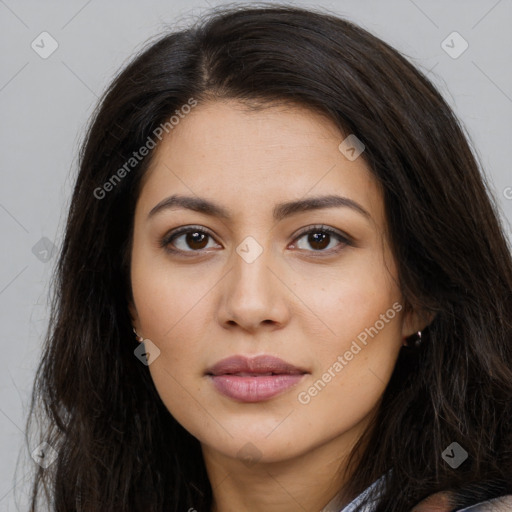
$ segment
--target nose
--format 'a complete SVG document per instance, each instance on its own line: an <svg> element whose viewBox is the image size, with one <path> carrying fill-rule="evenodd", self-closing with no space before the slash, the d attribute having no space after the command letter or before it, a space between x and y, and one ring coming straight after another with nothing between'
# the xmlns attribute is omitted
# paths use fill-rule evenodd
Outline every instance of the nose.
<svg viewBox="0 0 512 512"><path fill-rule="evenodd" d="M219 322L225 327L230 328L237 326L248 332L253 332L262 328L272 329L281 328L288 322L290 315L290 306L287 299L290 293L285 285L277 262L268 249L264 249L262 253L253 261L247 260L234 251L232 257L233 267L223 281L222 296L218 313Z"/></svg>

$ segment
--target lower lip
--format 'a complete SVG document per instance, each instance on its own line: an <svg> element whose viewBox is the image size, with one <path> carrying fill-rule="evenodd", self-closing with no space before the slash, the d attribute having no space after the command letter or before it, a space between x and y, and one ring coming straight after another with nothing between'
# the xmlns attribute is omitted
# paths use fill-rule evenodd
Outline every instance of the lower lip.
<svg viewBox="0 0 512 512"><path fill-rule="evenodd" d="M270 376L257 376L259 377L229 375L209 376L217 390L224 395L236 400L243 402L257 402L269 399L281 393L295 385L303 378L305 374L277 374Z"/></svg>

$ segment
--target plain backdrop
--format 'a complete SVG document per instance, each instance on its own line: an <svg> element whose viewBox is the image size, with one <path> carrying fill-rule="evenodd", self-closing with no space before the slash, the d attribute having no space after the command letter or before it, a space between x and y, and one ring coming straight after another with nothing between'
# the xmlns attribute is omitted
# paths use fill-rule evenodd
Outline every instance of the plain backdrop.
<svg viewBox="0 0 512 512"><path fill-rule="evenodd" d="M1 67L0 71L1 149L0 227L2 248L0 254L0 296L2 351L0 362L0 511L27 510L31 456L24 429L31 388L48 320L47 298L76 171L78 147L95 104L115 74L148 39L169 29L181 28L212 7L224 3L211 0L86 1L0 0ZM391 44L427 73L462 121L491 184L506 226L507 235L511 238L512 202L511 142L512 124L512 0L341 0L318 2L288 2L297 5L324 8L354 21ZM54 45L59 45L50 56L45 55Z"/></svg>

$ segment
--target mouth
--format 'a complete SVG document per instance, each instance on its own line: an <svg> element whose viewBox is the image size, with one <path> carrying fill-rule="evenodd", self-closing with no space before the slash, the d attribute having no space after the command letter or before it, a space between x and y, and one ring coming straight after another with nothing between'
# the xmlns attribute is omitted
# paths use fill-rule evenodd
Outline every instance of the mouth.
<svg viewBox="0 0 512 512"><path fill-rule="evenodd" d="M215 376L224 375L255 376L284 375L282 374L300 374L309 373L305 369L298 367L279 358L269 355L260 355L255 357L249 358L242 355L236 355L221 360L206 370L206 374Z"/></svg>
<svg viewBox="0 0 512 512"><path fill-rule="evenodd" d="M231 375L245 377L259 377L264 376L281 375L285 374L290 375L297 374L301 374L301 372L291 372L287 373L283 372L267 372L263 373L257 372L238 372L234 373L228 372L226 373L218 374L215 376L222 375ZM216 374L211 374L214 375Z"/></svg>
<svg viewBox="0 0 512 512"><path fill-rule="evenodd" d="M267 355L258 356L253 358L238 355L221 360L205 372L217 391L223 395L240 402L258 402L267 400L295 386L309 371L286 362L282 359Z"/></svg>

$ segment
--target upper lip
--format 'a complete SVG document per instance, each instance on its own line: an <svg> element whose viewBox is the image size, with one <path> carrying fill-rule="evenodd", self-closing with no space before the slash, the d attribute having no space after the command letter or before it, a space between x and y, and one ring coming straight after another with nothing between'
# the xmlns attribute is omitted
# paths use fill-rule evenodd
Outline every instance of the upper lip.
<svg viewBox="0 0 512 512"><path fill-rule="evenodd" d="M297 367L279 358L268 355L261 355L249 358L241 355L236 355L220 360L211 367L206 370L206 374L216 376L218 375L244 373L255 374L303 374L308 372L304 369Z"/></svg>

